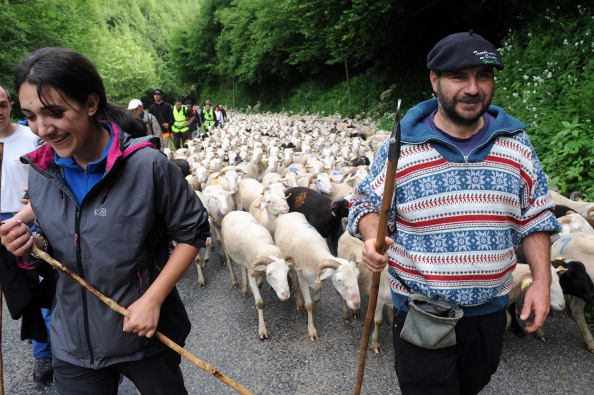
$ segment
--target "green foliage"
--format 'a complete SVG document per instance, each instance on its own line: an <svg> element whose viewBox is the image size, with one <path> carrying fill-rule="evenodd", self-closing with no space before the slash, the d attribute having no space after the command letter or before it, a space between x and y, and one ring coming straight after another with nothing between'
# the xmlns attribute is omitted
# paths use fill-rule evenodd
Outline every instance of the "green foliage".
<svg viewBox="0 0 594 395"><path fill-rule="evenodd" d="M187 24L195 9L195 2L191 0L178 0L174 2L151 0L106 0L101 2L78 0L0 0L4 24L0 24L0 83L10 87L13 72L22 58L35 49L47 46L64 46L80 51L94 62L103 78L110 99L124 105L132 98L139 98L150 103L150 90L158 86L172 93L180 91L177 75L169 63L170 43L178 28Z"/></svg>
<svg viewBox="0 0 594 395"><path fill-rule="evenodd" d="M527 124L529 134L545 170L551 179L551 183L559 187L561 193L567 194L576 189L594 198L594 179L590 176L594 158L594 142L592 138L592 110L594 103L594 19L592 6L568 4L561 7L552 7L518 30L512 30L502 44L502 54L508 67L497 77L498 92L494 102Z"/></svg>

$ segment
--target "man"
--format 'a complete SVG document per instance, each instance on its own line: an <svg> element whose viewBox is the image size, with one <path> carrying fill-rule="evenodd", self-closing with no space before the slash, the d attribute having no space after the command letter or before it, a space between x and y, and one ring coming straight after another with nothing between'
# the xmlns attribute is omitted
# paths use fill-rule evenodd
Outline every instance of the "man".
<svg viewBox="0 0 594 395"><path fill-rule="evenodd" d="M162 148L170 148L171 142L171 133L169 129L173 122L173 114L171 105L167 102L163 100L163 91L160 89L155 89L153 92L154 103L149 107L148 112L157 118L158 121L161 128L161 132Z"/></svg>
<svg viewBox="0 0 594 395"><path fill-rule="evenodd" d="M194 119L190 125L189 124L190 132L190 139L192 139L196 137L197 131L200 125L199 122L199 118L196 106L193 106L191 100L187 100L183 102L191 114L193 114Z"/></svg>
<svg viewBox="0 0 594 395"><path fill-rule="evenodd" d="M550 265L549 260L550 248L549 233L560 231L560 226L550 210L553 206L545 175L521 123L508 115L501 108L490 105L494 90L494 67L502 71L504 65L495 47L482 37L472 32L452 34L438 43L427 56L431 83L437 98L420 103L409 111L401 122L402 143L396 178L395 197L390 211L386 252L377 252L374 246L384 185L388 140L378 151L370 173L357 187L352 197L349 218L349 232L365 241L362 254L364 263L371 271L379 272L388 264L388 275L394 306L395 325L393 329L396 371L402 394L476 394L487 384L498 366L506 322L505 308L516 262L514 246L522 244L535 281L525 295L521 319L528 320L525 327L530 333L542 326L549 310ZM455 327L457 345L434 350L418 347L399 338L408 310L408 290L463 307L464 316Z"/></svg>
<svg viewBox="0 0 594 395"><path fill-rule="evenodd" d="M194 121L195 117L191 111L184 105L182 105L182 100L178 98L175 101L175 105L173 111L174 122L172 126L173 136L174 141L173 142L176 150L182 147L186 140L190 139L190 129L189 125Z"/></svg>
<svg viewBox="0 0 594 395"><path fill-rule="evenodd" d="M209 130L215 126L215 116L214 111L211 107L210 100L206 100L204 108L202 112L202 127L200 131L200 137L203 139L208 136Z"/></svg>
<svg viewBox="0 0 594 395"><path fill-rule="evenodd" d="M0 281L11 316L15 319L22 318L21 339L32 338L32 349L35 360L32 380L45 385L53 379L53 369L51 363L51 347L48 333L52 298L51 290L52 275L51 271L33 270L26 270L18 267L16 258L0 245ZM0 142L4 144L2 163L2 175L1 202L2 221L12 218L18 212L25 208L28 202L25 191L27 190L29 166L20 162L19 157L38 148L41 144L40 140L27 126L10 123L10 116L12 105L10 94L4 87L0 86ZM24 223L31 223L35 217L29 209L30 215L18 216ZM43 299L36 298L35 294L40 292Z"/></svg>
<svg viewBox="0 0 594 395"><path fill-rule="evenodd" d="M145 124L148 135L153 135L161 138L161 133L161 129L156 117L149 113L145 113L144 110L143 103L138 99L134 99L129 102L128 110L141 119ZM163 147L161 139L161 149Z"/></svg>

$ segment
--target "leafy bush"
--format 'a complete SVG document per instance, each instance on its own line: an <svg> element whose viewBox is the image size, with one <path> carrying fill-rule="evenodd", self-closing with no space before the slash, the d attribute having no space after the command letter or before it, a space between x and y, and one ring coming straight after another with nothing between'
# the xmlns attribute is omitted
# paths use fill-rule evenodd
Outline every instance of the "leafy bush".
<svg viewBox="0 0 594 395"><path fill-rule="evenodd" d="M557 186L562 194L568 194L575 190L586 193L590 199L594 198L594 178L590 176L594 161L594 142L592 138L592 110L594 103L594 21L591 7L582 5L566 5L548 9L546 13L516 30L510 31L502 44L501 52L506 64L506 69L497 76L498 91L494 103L503 107L511 114L527 124L529 134L545 170L551 179L551 184Z"/></svg>

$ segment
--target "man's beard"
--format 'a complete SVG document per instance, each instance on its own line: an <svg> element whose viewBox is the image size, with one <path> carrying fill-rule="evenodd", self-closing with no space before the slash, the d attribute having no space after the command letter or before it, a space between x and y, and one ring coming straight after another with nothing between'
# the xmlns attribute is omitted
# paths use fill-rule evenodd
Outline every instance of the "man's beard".
<svg viewBox="0 0 594 395"><path fill-rule="evenodd" d="M483 115L486 111L491 103L492 97L487 100L485 94L478 94L474 96L466 95L456 96L451 100L442 95L441 89L438 88L437 94L440 107L443 111L445 116L455 124L462 126L467 126L475 124ZM483 103L481 110L475 115L471 117L465 117L456 110L456 106L459 102L472 103Z"/></svg>

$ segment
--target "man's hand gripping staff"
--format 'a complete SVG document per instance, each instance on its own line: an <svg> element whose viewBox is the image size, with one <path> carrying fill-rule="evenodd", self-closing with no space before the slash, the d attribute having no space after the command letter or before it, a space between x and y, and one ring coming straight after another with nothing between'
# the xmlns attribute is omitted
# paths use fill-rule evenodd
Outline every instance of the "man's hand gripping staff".
<svg viewBox="0 0 594 395"><path fill-rule="evenodd" d="M366 355L371 327L377 302L381 271L387 263L386 249L393 243L392 239L386 236L389 212L393 202L396 171L400 152L401 131L400 126L400 115L401 101L399 98L395 117L395 121L389 141L388 158L380 215L375 214L367 215L361 219L359 227L365 241L364 249L362 255L364 264L373 272L369 299L362 338L360 345L357 379L354 395L360 394L366 359ZM365 236L375 229L378 235L374 238Z"/></svg>

